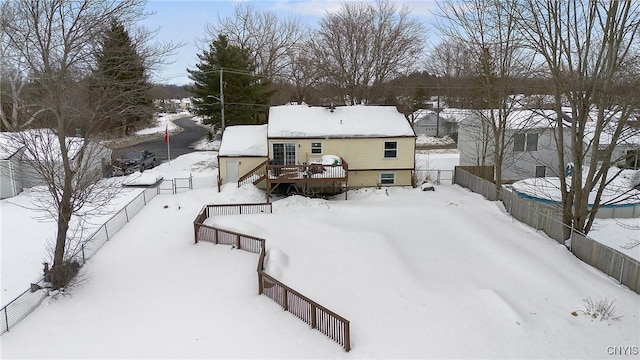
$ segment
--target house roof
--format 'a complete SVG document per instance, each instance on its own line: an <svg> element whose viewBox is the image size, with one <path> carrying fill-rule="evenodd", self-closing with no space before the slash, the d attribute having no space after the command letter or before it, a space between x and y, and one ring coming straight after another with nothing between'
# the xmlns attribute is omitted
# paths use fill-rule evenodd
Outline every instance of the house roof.
<svg viewBox="0 0 640 360"><path fill-rule="evenodd" d="M449 122L458 123L462 122L462 121L473 116L473 110L466 109L452 108L444 108L439 111L439 116Z"/></svg>
<svg viewBox="0 0 640 360"><path fill-rule="evenodd" d="M438 114L434 111L427 109L419 109L414 112L413 113L413 123L424 122L432 123L436 124L435 123L438 118ZM444 120L444 117L440 119Z"/></svg>
<svg viewBox="0 0 640 360"><path fill-rule="evenodd" d="M508 117L508 124L509 128L514 129L553 128L557 127L556 114L555 110L520 110L512 111ZM605 111L605 117L608 119L605 126L601 131L597 131L596 126L597 110L592 110L589 115L589 119L585 125L584 141L590 143L594 141L596 133L599 135L599 145L609 145L612 139L612 135L615 131L619 121L620 113L612 111ZM626 125L618 140L618 144L635 145L640 144L640 131ZM570 126L571 122L571 109L566 107L561 109L564 114L564 122L565 126Z"/></svg>
<svg viewBox="0 0 640 360"><path fill-rule="evenodd" d="M0 159L7 159L17 152L19 149L27 147L28 149L22 156L22 160L60 161L61 157L60 147L57 136L52 130L44 128L38 129L27 130L20 132L4 132L0 133ZM68 151L70 158L75 158L79 150L83 145L84 139L80 137L68 137L65 138Z"/></svg>
<svg viewBox="0 0 640 360"><path fill-rule="evenodd" d="M537 109L533 110L529 109L519 109L517 110L511 110L508 115L506 123L508 129L524 129L547 128L556 127L556 111L548 109Z"/></svg>
<svg viewBox="0 0 640 360"><path fill-rule="evenodd" d="M557 125L556 120L556 114L555 110L543 109L511 109L507 115L506 122L506 128L511 130L530 129L536 129L555 128ZM466 123L479 121L481 116L487 119L491 117L490 110L478 110L452 109L452 112L444 116L454 116L458 121ZM567 114L566 120L570 119ZM496 111L496 120L498 120Z"/></svg>
<svg viewBox="0 0 640 360"><path fill-rule="evenodd" d="M324 107L313 107L305 105L284 105L271 107L269 113L268 138L319 138L374 137L402 137L415 136L413 129L405 117L393 106L371 106L361 105L336 107L332 110Z"/></svg>
<svg viewBox="0 0 640 360"><path fill-rule="evenodd" d="M556 111L549 109L517 109L510 111L507 117L507 128L512 130L531 129L548 129L555 128L559 125L556 119ZM619 120L620 114L612 111L606 111L604 116L608 119L606 126L601 130L597 132L596 125L597 110L590 111L588 122L585 125L584 141L591 144L598 133L599 141L599 145L609 145L611 141ZM618 144L631 145L635 146L640 144L640 130L627 125L618 139ZM562 108L564 126L571 126L571 108L566 107ZM487 110L476 110L475 117L468 116L464 121L473 121L478 119L477 111L489 111ZM468 111L473 115L473 110L464 110Z"/></svg>
<svg viewBox="0 0 640 360"><path fill-rule="evenodd" d="M220 156L268 156L267 143L267 125L236 125L227 127L224 132L219 151Z"/></svg>

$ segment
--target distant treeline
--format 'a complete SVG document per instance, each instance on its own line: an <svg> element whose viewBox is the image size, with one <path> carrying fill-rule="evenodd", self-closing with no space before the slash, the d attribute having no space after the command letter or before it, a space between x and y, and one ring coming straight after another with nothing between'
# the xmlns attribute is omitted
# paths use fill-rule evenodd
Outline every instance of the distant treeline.
<svg viewBox="0 0 640 360"><path fill-rule="evenodd" d="M159 84L152 84L151 95L153 99L178 99L191 97L193 95L187 90L187 86L183 85Z"/></svg>

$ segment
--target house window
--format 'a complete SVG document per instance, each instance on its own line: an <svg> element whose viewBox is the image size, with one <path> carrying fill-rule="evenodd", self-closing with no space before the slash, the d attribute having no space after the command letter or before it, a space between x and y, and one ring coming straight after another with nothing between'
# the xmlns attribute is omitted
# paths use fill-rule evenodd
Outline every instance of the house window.
<svg viewBox="0 0 640 360"><path fill-rule="evenodd" d="M525 143L525 134L519 133L513 136L514 145L513 147L514 151L524 151Z"/></svg>
<svg viewBox="0 0 640 360"><path fill-rule="evenodd" d="M296 164L296 143L273 143L273 160L276 165L289 165Z"/></svg>
<svg viewBox="0 0 640 360"><path fill-rule="evenodd" d="M539 177L545 177L546 175L546 166L536 166L535 175L535 177L541 178Z"/></svg>
<svg viewBox="0 0 640 360"><path fill-rule="evenodd" d="M596 150L596 160L600 162L602 162L610 160L610 155L607 149L606 148L604 149L600 149Z"/></svg>
<svg viewBox="0 0 640 360"><path fill-rule="evenodd" d="M632 169L640 169L640 150L628 150L625 157L626 167Z"/></svg>
<svg viewBox="0 0 640 360"><path fill-rule="evenodd" d="M539 135L535 133L531 134L517 133L513 135L513 152L530 151L537 151L538 147L538 139Z"/></svg>
<svg viewBox="0 0 640 360"><path fill-rule="evenodd" d="M395 173L380 173L380 184L383 185L394 185L395 183Z"/></svg>
<svg viewBox="0 0 640 360"><path fill-rule="evenodd" d="M397 142L393 141L395 142L384 142L384 158L397 158Z"/></svg>
<svg viewBox="0 0 640 360"><path fill-rule="evenodd" d="M311 145L311 154L321 154L322 152L322 143L314 142L312 142Z"/></svg>
<svg viewBox="0 0 640 360"><path fill-rule="evenodd" d="M538 134L527 134L526 149L528 151L537 151L538 147Z"/></svg>

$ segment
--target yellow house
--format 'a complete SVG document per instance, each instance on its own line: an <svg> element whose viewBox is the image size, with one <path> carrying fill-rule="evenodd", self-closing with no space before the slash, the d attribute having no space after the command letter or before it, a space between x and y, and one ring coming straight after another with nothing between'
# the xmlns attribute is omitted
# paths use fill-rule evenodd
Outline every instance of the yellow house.
<svg viewBox="0 0 640 360"><path fill-rule="evenodd" d="M268 154L267 147L267 125L237 125L227 127L224 133L219 150L218 155L219 174L218 175L218 186L227 183L237 183L240 177L248 173L257 166L264 163L267 159Z"/></svg>
<svg viewBox="0 0 640 360"><path fill-rule="evenodd" d="M415 133L406 118L392 106L369 106L315 107L304 105L284 105L270 108L266 139L267 157L252 157L245 166L241 155L238 159L238 184L252 182L267 190L267 196L273 192L313 195L344 192L348 188L384 186L410 186L415 163ZM220 165L221 183L229 182L235 178L235 164L230 170L228 160L233 160L227 156L222 159L222 150L232 138L227 136L228 127L222 140ZM243 171L253 165L252 171Z"/></svg>

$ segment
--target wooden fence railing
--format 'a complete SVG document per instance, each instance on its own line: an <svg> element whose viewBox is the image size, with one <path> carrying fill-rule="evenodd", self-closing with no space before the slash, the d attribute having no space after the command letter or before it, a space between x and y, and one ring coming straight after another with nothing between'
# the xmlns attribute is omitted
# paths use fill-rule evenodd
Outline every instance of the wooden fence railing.
<svg viewBox="0 0 640 360"><path fill-rule="evenodd" d="M238 179L238 188L248 183L254 183L258 180L263 179L266 175L266 171L268 160L265 160L264 162L258 165L254 168Z"/></svg>
<svg viewBox="0 0 640 360"><path fill-rule="evenodd" d="M240 204L206 205L199 213L194 221L194 228L195 242L203 241L218 244L232 245L241 250L259 254L257 269L259 294L264 295L276 302L285 310L289 312L341 345L347 352L351 350L350 341L350 321L317 303L271 276L264 271L264 261L266 253L266 240L252 236L203 224L208 217L222 215L271 213L271 203L263 203L261 204Z"/></svg>

